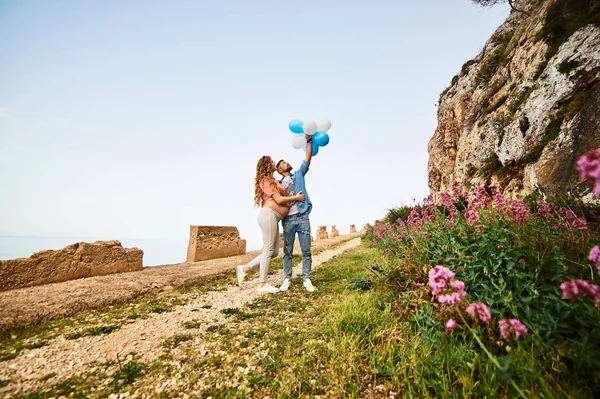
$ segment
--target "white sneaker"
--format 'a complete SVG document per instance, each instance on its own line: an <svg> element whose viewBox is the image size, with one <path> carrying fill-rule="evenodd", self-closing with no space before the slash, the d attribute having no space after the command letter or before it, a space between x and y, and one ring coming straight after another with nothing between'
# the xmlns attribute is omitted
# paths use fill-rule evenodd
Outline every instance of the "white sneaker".
<svg viewBox="0 0 600 399"><path fill-rule="evenodd" d="M281 286L280 287L280 291L287 291L289 289L290 285L290 280L291 279L285 278Z"/></svg>
<svg viewBox="0 0 600 399"><path fill-rule="evenodd" d="M303 285L308 292L313 292L317 290L317 288L313 286L311 280L309 279L305 279L303 283Z"/></svg>
<svg viewBox="0 0 600 399"><path fill-rule="evenodd" d="M238 286L241 286L242 282L243 282L245 277L247 273L243 271L243 265L238 265L237 268L237 278Z"/></svg>
<svg viewBox="0 0 600 399"><path fill-rule="evenodd" d="M257 293L275 293L280 292L279 289L279 288L273 286L267 283L263 286L258 286L257 289Z"/></svg>

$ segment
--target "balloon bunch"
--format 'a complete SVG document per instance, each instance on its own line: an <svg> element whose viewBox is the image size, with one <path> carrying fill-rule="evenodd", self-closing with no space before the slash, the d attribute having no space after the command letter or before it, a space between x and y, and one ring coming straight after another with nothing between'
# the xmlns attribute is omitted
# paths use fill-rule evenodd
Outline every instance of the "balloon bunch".
<svg viewBox="0 0 600 399"><path fill-rule="evenodd" d="M312 135L312 156L315 156L318 152L320 147L326 146L329 142L329 136L327 133L331 127L331 122L328 120L322 120L317 123L311 120L303 121L296 119L289 122L289 129L297 135L292 138L292 146L296 149L306 148L306 140L304 134Z"/></svg>

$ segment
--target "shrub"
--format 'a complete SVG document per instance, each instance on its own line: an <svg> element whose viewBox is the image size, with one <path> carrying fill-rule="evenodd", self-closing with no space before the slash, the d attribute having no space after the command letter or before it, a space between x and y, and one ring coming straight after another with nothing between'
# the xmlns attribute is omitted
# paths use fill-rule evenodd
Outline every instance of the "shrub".
<svg viewBox="0 0 600 399"><path fill-rule="evenodd" d="M406 205L408 206L401 206L403 207L389 209L385 219L388 223L393 224L397 222L398 219L406 221L408 217L413 209L413 206Z"/></svg>
<svg viewBox="0 0 600 399"><path fill-rule="evenodd" d="M531 87L527 86L522 89L522 90L518 95L516 99L510 103L509 107L509 111L513 114L514 114L519 110L522 105L527 99L533 90Z"/></svg>
<svg viewBox="0 0 600 399"><path fill-rule="evenodd" d="M405 222L393 224L380 223L368 229L365 238L389 257L388 270L375 285L398 287L400 282L391 279L404 278L406 270L421 271L420 285L428 281L426 273L439 264L453 272L455 279L464 283L463 289L467 296L464 305L451 307L435 303L430 307L420 307L414 314L412 328L428 339L430 352L419 364L436 364L438 370L449 370L443 377L457 383L450 375L463 373L461 367L470 368L471 355L481 343L482 355L489 358L497 379L485 372L476 378L488 389L476 396L516 396L497 387L498 380L528 388L531 397L552 397L557 389L569 397L594 397L599 394L598 375L600 371L600 312L591 301L577 300L569 303L562 298L561 283L571 280L586 280L597 284L600 280L597 272L587 259L592 244L598 240L597 231L578 211L586 207L579 203L573 210L551 202L530 198L526 201L505 202L501 195L479 186L476 194L453 192L440 194L441 206L425 203L418 209L413 210ZM466 304L485 304L494 323L486 324L462 321L459 317L468 317ZM519 338L523 343L502 344L502 337L508 337L508 325L523 326L531 333ZM448 319L454 319L458 323L447 325L454 333L441 334ZM467 203L467 209L459 209L454 205L459 201ZM464 353L463 361L450 354ZM442 391L436 391L431 396L440 396ZM400 269L400 273L391 273L394 268ZM496 322L506 320L498 328ZM500 390L494 394L492 388Z"/></svg>
<svg viewBox="0 0 600 399"><path fill-rule="evenodd" d="M489 106L484 109L483 114L486 115L491 113L498 109L499 107L505 103L508 98L508 95L503 95L505 96L500 97L495 103Z"/></svg>
<svg viewBox="0 0 600 399"><path fill-rule="evenodd" d="M479 172L480 176L487 177L491 176L493 173L502 167L502 164L499 159L498 155L493 151L484 161L482 166Z"/></svg>

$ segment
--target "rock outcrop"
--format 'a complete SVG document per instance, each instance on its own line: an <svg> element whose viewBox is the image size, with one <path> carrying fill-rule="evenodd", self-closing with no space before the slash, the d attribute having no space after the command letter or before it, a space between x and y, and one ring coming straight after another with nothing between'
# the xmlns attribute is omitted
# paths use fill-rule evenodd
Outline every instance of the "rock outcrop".
<svg viewBox="0 0 600 399"><path fill-rule="evenodd" d="M241 239L240 240L238 228L230 226L190 226L190 234L186 262L193 262L239 255L246 254L246 241Z"/></svg>
<svg viewBox="0 0 600 399"><path fill-rule="evenodd" d="M66 281L87 277L142 270L143 251L136 248L123 248L119 241L98 241L93 243L76 243L59 250L48 250L34 253L31 257L0 261L0 291L4 291L19 288Z"/></svg>
<svg viewBox="0 0 600 399"><path fill-rule="evenodd" d="M429 156L428 172L430 192L436 200L439 192L450 191L454 184L467 191L479 185L496 187L508 197L516 198L535 192L552 195L569 192L576 196L586 198L590 193L591 185L581 180L575 168L577 159L584 153L600 146L600 119L597 114L600 104L600 20L593 8L591 0L549 0L542 2L535 0L522 0L517 3L526 13L514 11L487 42L483 51L472 60L465 63L460 73L452 79L452 85L441 94L438 112L438 126L428 146Z"/></svg>

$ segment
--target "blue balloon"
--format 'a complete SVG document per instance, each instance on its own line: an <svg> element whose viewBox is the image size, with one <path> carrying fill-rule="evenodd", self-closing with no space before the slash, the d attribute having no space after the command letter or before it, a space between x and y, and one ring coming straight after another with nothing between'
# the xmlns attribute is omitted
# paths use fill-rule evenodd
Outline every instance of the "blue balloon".
<svg viewBox="0 0 600 399"><path fill-rule="evenodd" d="M322 147L326 146L329 142L329 138L328 134L324 131L317 131L312 137L314 145L315 144L320 147Z"/></svg>
<svg viewBox="0 0 600 399"><path fill-rule="evenodd" d="M303 122L300 120L296 119L289 122L289 128L293 133L298 134L304 133L303 126Z"/></svg>
<svg viewBox="0 0 600 399"><path fill-rule="evenodd" d="M312 149L312 156L316 156L319 150L319 146L314 143L314 141L313 140ZM304 149L306 152L307 146L305 144Z"/></svg>

